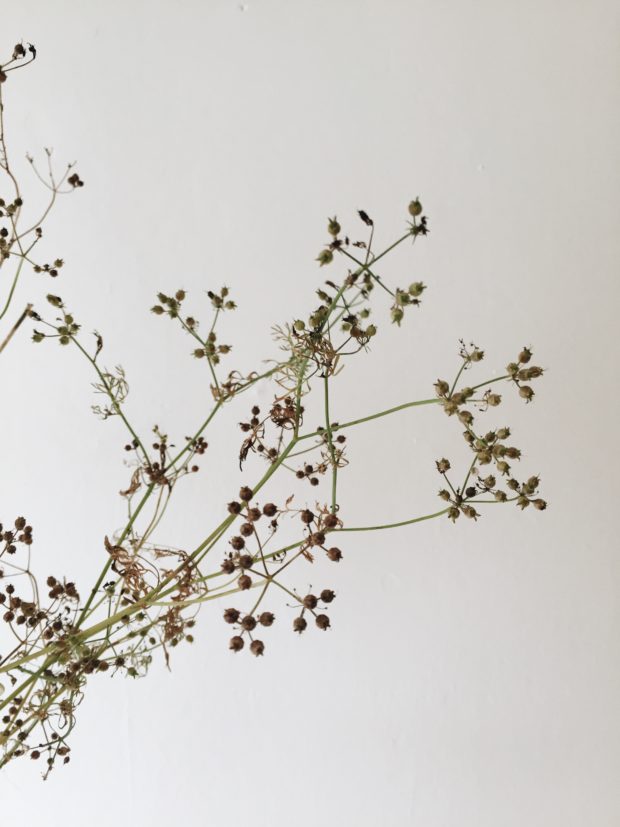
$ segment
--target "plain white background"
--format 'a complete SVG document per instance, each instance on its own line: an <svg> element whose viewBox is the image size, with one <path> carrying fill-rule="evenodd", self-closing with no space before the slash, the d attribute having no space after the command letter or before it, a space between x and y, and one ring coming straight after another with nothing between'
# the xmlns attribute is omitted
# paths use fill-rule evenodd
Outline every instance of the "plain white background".
<svg viewBox="0 0 620 827"><path fill-rule="evenodd" d="M104 333L107 365L123 363L131 384L129 411L144 433L155 423L181 439L201 418L209 397L203 365L190 359L188 339L148 311L156 291L185 287L199 309L202 290L228 283L241 307L221 334L235 346L233 365L248 369L275 353L269 328L311 308L326 215L335 213L350 228L360 207L375 217L380 244L401 232L408 200L419 194L430 217L431 235L383 268L394 284L422 278L429 286L423 308L398 332L377 316L383 335L370 354L342 376L333 399L338 420L431 394L435 379L454 375L459 336L474 340L488 351L481 382L530 344L547 371L534 404L526 407L509 392L496 424L512 424L525 474L541 473L547 513L492 507L477 524L432 522L388 533L347 537L343 564L298 570L291 584L336 587L332 631L292 638L282 605L263 660L229 654L218 608L203 613L194 648L176 652L171 674L158 665L146 681L93 679L82 707L71 764L43 783L32 763L14 764L0 778L1 817L57 827L69 818L96 827L112 823L274 827L324 825L459 827L611 827L620 823L619 576L614 475L617 463L618 151L619 8L606 0L435 2L395 0L143 2L21 2L2 12L2 54L21 38L37 44L40 59L6 86L8 134L16 164L28 176L24 153L52 145L59 163L77 158L86 187L60 204L47 228L47 250L68 262L57 284L30 275L19 290L18 305L56 289L85 326ZM86 589L103 557L102 537L122 525L123 505L116 492L127 483L121 426L93 418L89 371L75 353L30 345L25 331L2 357L3 416L1 518L24 512L34 524L41 570L63 568ZM468 462L456 425L434 409L421 409L351 433L351 465L342 475L342 507L350 524L402 519L437 509L435 458ZM240 479L234 467L239 433L219 425L210 438L215 447L162 528L163 540L190 548L202 539Z"/></svg>

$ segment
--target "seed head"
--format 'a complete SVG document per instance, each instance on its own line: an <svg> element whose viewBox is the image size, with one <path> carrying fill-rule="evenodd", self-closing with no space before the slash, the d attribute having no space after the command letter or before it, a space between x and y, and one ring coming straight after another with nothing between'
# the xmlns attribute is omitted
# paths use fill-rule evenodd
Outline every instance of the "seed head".
<svg viewBox="0 0 620 827"><path fill-rule="evenodd" d="M320 266L324 266L332 262L333 258L333 253L329 248L324 248L319 254L316 259L320 264Z"/></svg>
<svg viewBox="0 0 620 827"><path fill-rule="evenodd" d="M232 624L236 623L239 619L240 615L240 611L234 608L229 608L224 611L223 616L226 623Z"/></svg>
<svg viewBox="0 0 620 827"><path fill-rule="evenodd" d="M423 282L415 282L409 285L408 291L411 296L415 298L419 298L422 294L426 287Z"/></svg>
<svg viewBox="0 0 620 827"><path fill-rule="evenodd" d="M241 590L247 590L251 588L252 584L252 579L249 575L243 574L238 578L237 583Z"/></svg>
<svg viewBox="0 0 620 827"><path fill-rule="evenodd" d="M328 233L336 238L338 236L341 230L341 227L335 216L334 218L329 219L328 226Z"/></svg>
<svg viewBox="0 0 620 827"><path fill-rule="evenodd" d="M250 647L250 651L256 656L263 656L265 647L263 641L256 639L252 641Z"/></svg>
<svg viewBox="0 0 620 827"><path fill-rule="evenodd" d="M421 214L423 209L420 201L416 198L410 202L408 206L408 210L409 214L413 217L417 217Z"/></svg>

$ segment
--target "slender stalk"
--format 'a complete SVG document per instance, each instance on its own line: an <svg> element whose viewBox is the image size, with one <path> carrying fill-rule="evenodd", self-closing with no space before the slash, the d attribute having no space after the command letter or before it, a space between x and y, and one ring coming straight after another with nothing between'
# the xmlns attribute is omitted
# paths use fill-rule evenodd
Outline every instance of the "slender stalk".
<svg viewBox="0 0 620 827"><path fill-rule="evenodd" d="M97 375L109 398L114 409L139 447L146 465L150 465L150 460L142 441L122 410L122 406L118 403L110 389L106 378L94 359L86 350L75 336L71 336L71 340L90 363Z"/></svg>
<svg viewBox="0 0 620 827"><path fill-rule="evenodd" d="M325 424L327 435L328 446L331 460L332 470L331 501L331 509L332 513L336 513L337 509L337 486L338 466L336 456L336 451L333 442L332 426L330 419L329 394L329 378L327 374L324 377L324 400Z"/></svg>
<svg viewBox="0 0 620 827"><path fill-rule="evenodd" d="M4 350L21 325L25 320L29 314L32 309L32 305L28 304L24 310L20 315L8 334L5 338L0 345L0 353Z"/></svg>
<svg viewBox="0 0 620 827"><path fill-rule="evenodd" d="M342 423L334 423L331 427L332 432L336 432L351 427L378 419L409 408L439 403L440 399L432 398L409 402L360 418ZM305 434L299 436L299 441L301 441L321 435L319 430Z"/></svg>
<svg viewBox="0 0 620 827"><path fill-rule="evenodd" d="M24 262L24 258L20 258L19 264L17 266L15 274L10 288L9 293L4 306L0 314L0 320L2 320L6 314L10 306L21 272Z"/></svg>
<svg viewBox="0 0 620 827"><path fill-rule="evenodd" d="M449 508L445 508L439 511L418 517L412 518L397 522L370 526L352 527L345 527L335 530L335 533L371 531L383 530L401 527L421 522L439 517L448 513Z"/></svg>
<svg viewBox="0 0 620 827"><path fill-rule="evenodd" d="M342 253L354 262L361 268L362 272L366 270L369 274L378 285L392 297L396 294L384 284L380 277L375 274L369 267L368 263L364 264L351 254L344 248L340 248L340 252ZM372 262L376 261L376 259Z"/></svg>

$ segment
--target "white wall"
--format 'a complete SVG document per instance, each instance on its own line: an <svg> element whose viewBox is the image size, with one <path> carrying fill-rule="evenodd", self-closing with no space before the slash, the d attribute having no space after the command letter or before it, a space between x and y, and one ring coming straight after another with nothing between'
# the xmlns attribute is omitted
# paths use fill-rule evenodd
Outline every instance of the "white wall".
<svg viewBox="0 0 620 827"><path fill-rule="evenodd" d="M488 369L500 369L526 343L548 369L534 405L509 402L499 418L512 424L527 473L541 472L550 507L544 514L492 507L477 524L433 522L387 534L349 537L342 566L298 571L295 586L334 584L338 592L330 634L294 638L284 624L271 630L268 658L232 657L218 610L204 613L194 649L176 654L171 674L157 667L145 682L94 679L80 713L72 763L42 784L32 763L15 763L0 778L1 816L58 826L69 817L94 827L111 823L273 827L325 825L452 827L611 827L620 823L619 609L615 474L618 455L617 325L618 285L619 8L607 0L515 1L317 0L40 2L23 0L2 11L2 53L21 37L38 45L40 59L6 86L8 130L15 155L51 144L59 160L78 158L85 189L61 204L50 223L48 250L68 261L57 288L87 328L104 332L108 364L123 363L131 382L130 412L145 431L154 422L181 437L199 420L208 397L201 366L189 359L187 339L148 312L155 291L183 286L192 294L227 281L242 308L228 327L238 364L251 367L257 354L273 355L268 328L310 307L319 275L314 261L329 213L352 223L358 207L370 211L385 242L401 228L407 201L419 193L430 215L432 234L384 270L398 282L420 278L430 285L424 307L400 332L390 329L368 357L342 377L334 400L339 419L429 394L433 381L454 371L458 337L472 338L488 351ZM75 353L30 345L25 334L2 356L2 391L20 389L11 405L3 405L2 519L25 511L35 527L41 566L60 559L85 588L103 557L102 537L122 523L123 435L116 422L100 423L89 413L91 377ZM342 474L343 507L353 523L402 518L437 507L435 457L467 461L456 427L437 410L421 410L351 435L352 465ZM201 539L225 492L236 487L234 435L226 460L193 482L166 527L167 541L188 546ZM33 276L20 292L19 303L44 295L51 285Z"/></svg>

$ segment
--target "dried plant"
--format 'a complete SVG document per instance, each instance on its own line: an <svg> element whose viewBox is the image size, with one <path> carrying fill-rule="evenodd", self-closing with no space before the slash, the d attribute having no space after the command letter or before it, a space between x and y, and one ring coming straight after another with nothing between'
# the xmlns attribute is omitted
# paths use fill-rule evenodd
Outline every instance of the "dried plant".
<svg viewBox="0 0 620 827"><path fill-rule="evenodd" d="M70 761L69 737L90 675L102 672L142 677L159 651L167 663L175 646L194 642L197 612L206 601L221 601L223 621L231 626L230 650L263 656L269 628L277 621L300 635L310 628L328 630L335 593L329 586L308 594L292 585L296 572L321 557L339 564L354 531L379 531L432 519L478 519L488 505L502 503L543 511L538 476L516 477L520 450L510 443L510 428L482 425L486 414L501 404L500 384L529 404L534 396L531 383L544 373L524 347L501 375L487 380L480 368L486 354L477 346L461 342L453 381L437 380L432 395L341 423L334 415L330 400L332 383L350 358L363 357L380 331L371 310L399 325L420 305L427 286L420 282L394 288L383 281L377 267L392 250L428 234L428 222L419 199L410 202L402 233L385 250L374 251L374 222L364 210L359 212L364 239L352 240L333 217L327 223L328 238L317 258L320 268L340 271L317 289L318 301L308 315L272 329L281 355L266 370L248 372L223 368L232 348L219 340L220 320L237 308L227 288L209 291L209 318L201 322L185 308L189 301L183 288L159 293L151 312L168 318L192 339L192 356L205 364L213 396L212 410L178 447L156 426L148 439L129 422L124 406L129 387L122 367L109 370L102 365L103 337L86 337L62 298L50 292L46 311L27 305L4 338L3 348L26 318L34 320L33 342L73 347L91 365L98 402L92 409L103 419L116 418L127 433L126 455L131 471L121 495L127 501L128 519L122 531L101 538L101 568L86 592L57 570L39 583L30 568L34 531L23 515L0 527L0 628L0 766L22 755L43 762L46 776L57 762ZM431 513L411 515L397 523L367 526L350 525L339 507L340 474L353 459L346 450L349 430L407 409L436 406L461 429L470 456L458 469L446 458L437 459L441 506ZM271 402L264 411L253 405L241 423L238 453L234 459L248 475L247 482L222 505L222 517L195 548L184 550L164 545L157 540L157 528L182 478L198 473L198 459L209 451L205 435L216 416L238 416L237 398L259 383L271 383ZM6 151L4 125L0 122L0 166L4 175L0 214L0 268L15 268L0 320L7 316L24 265L55 279L64 261L39 264L34 255L43 236L41 225L59 195L83 186L70 163L61 177L55 178L49 153L47 178L34 169L51 196L42 216L31 224L23 221L24 203ZM35 47L18 44L0 70L0 115L3 89L15 70L35 59ZM283 502L270 501L267 486L275 474L289 475L291 495ZM305 421L306 399L312 392L322 398L323 420L317 427Z"/></svg>

